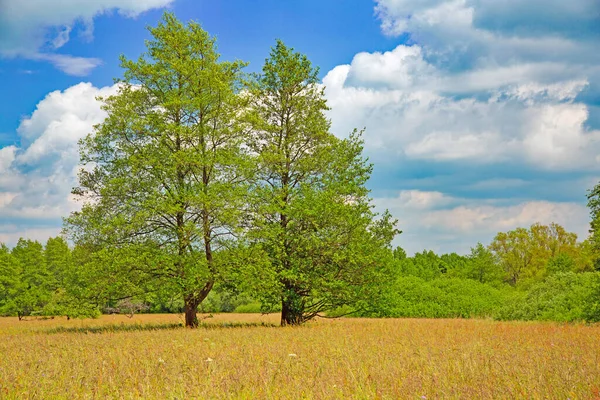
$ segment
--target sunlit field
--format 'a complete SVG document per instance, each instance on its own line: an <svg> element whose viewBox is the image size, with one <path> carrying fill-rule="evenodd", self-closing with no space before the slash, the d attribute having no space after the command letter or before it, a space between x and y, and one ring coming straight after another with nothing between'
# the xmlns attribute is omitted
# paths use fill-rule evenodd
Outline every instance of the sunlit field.
<svg viewBox="0 0 600 400"><path fill-rule="evenodd" d="M431 399L448 398L475 399L508 398L589 399L600 398L600 326L566 325L551 323L507 323L482 320L366 319L319 320L301 327L277 328L278 315L229 315L202 316L203 327L193 331L179 326L183 317L175 315L104 316L97 320L69 320L64 319L19 321L15 318L0 318L0 398L172 398L387 398Z"/></svg>

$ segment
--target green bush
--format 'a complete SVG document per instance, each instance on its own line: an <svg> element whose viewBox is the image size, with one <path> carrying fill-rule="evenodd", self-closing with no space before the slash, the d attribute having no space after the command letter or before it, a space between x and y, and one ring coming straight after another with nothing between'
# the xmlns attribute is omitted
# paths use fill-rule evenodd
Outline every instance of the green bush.
<svg viewBox="0 0 600 400"><path fill-rule="evenodd" d="M222 290L212 290L205 300L199 305L199 312L206 313L221 313L242 312L249 313L260 312L260 303L245 294L235 294ZM238 311L238 309L244 310L246 309L249 311ZM258 309L255 307L258 303Z"/></svg>
<svg viewBox="0 0 600 400"><path fill-rule="evenodd" d="M590 294L583 310L583 316L586 321L591 322L600 322L600 272L595 272L597 273L593 273L594 277L591 283Z"/></svg>
<svg viewBox="0 0 600 400"><path fill-rule="evenodd" d="M545 280L534 285L527 291L514 298L498 310L496 318L502 320L537 320L570 322L575 321L600 321L600 308L598 304L600 297L600 274L592 272L582 273L565 272L548 276Z"/></svg>
<svg viewBox="0 0 600 400"><path fill-rule="evenodd" d="M373 308L377 311L368 316L393 317L439 318L457 318L486 317L493 316L495 312L512 294L513 290L507 287L500 289L470 279L450 278L442 277L427 281L414 276L401 276L391 288L389 293L385 294L380 303Z"/></svg>
<svg viewBox="0 0 600 400"><path fill-rule="evenodd" d="M259 302L254 302L250 303L237 306L234 310L234 313L261 313L261 303Z"/></svg>

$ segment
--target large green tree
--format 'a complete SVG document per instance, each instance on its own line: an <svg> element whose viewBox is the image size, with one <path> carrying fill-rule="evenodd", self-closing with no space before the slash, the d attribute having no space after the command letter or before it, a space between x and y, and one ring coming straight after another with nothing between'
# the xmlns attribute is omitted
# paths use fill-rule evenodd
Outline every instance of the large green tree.
<svg viewBox="0 0 600 400"><path fill-rule="evenodd" d="M5 310L9 313L18 315L19 319L30 315L35 312L41 313L46 304L50 301L53 287L53 280L51 275L46 266L43 250L43 246L39 242L21 238L13 249L11 253L15 268L13 269L16 274L10 299L7 303Z"/></svg>
<svg viewBox="0 0 600 400"><path fill-rule="evenodd" d="M149 29L153 39L146 42L147 50L138 60L121 59L124 75L116 95L103 99L108 118L80 143L82 162L89 166L79 173L79 185L73 192L85 202L81 212L74 213L66 221L66 229L77 244L84 244L96 249L92 265L102 266L99 281L118 287L122 296L168 287L180 294L185 301L185 326L195 327L198 323L196 315L198 306L209 293L219 276L218 249L228 241L235 240L246 201L245 157L242 145L244 138L236 123L240 98L237 93L243 63L219 61L214 39L195 22L185 25L167 12L158 26Z"/></svg>
<svg viewBox="0 0 600 400"><path fill-rule="evenodd" d="M266 61L260 74L249 84L247 92L251 101L249 117L252 128L252 134L249 146L258 158L258 170L253 224L249 236L266 251L270 262L269 276L273 283L263 294L263 303L281 305L281 325L300 324L326 310L363 299L374 295L386 267L391 265L392 252L389 244L396 232L393 221L387 213L378 220L373 212L365 185L373 168L362 156L362 141L359 133L354 132L348 139L339 139L330 132L330 124L325 114L328 109L317 71L306 57L278 41Z"/></svg>
<svg viewBox="0 0 600 400"><path fill-rule="evenodd" d="M66 241L63 237L58 236L58 237L49 238L46 243L44 250L44 255L47 269L51 277L51 285L54 290L65 287L68 283L68 277L72 268L71 252Z"/></svg>
<svg viewBox="0 0 600 400"><path fill-rule="evenodd" d="M525 280L533 281L540 280L555 269L556 263L563 264L566 258L570 258L575 270L586 270L587 257L584 258L585 246L577 243L577 235L566 231L563 227L555 223L547 225L536 223L529 228L518 228L511 231L498 233L488 248L494 253L505 272L505 280L514 285Z"/></svg>
<svg viewBox="0 0 600 400"><path fill-rule="evenodd" d="M49 286L51 290L51 297L42 311L44 315L62 315L68 318L77 317L97 317L100 313L99 306L96 296L103 293L102 289L96 292L94 286L99 278L92 273L97 271L87 265L81 246L76 246L72 251L64 238L60 237L49 238L44 249L44 255L49 276Z"/></svg>
<svg viewBox="0 0 600 400"><path fill-rule="evenodd" d="M491 251L480 243L476 243L478 244L472 248L468 258L469 261L466 268L464 276L478 281L482 283L488 283L496 281L502 281L503 276L504 274L496 259Z"/></svg>
<svg viewBox="0 0 600 400"><path fill-rule="evenodd" d="M431 250L423 250L423 252L415 253L413 257L409 257L405 258L399 262L401 275L411 275L416 276L425 280L432 280L440 277L447 272L448 266L445 261Z"/></svg>
<svg viewBox="0 0 600 400"><path fill-rule="evenodd" d="M534 263L534 249L530 232L524 228L518 228L507 232L501 232L496 235L489 247L490 249L498 259L505 272L505 280L511 284L515 285L522 280L524 276L532 274Z"/></svg>

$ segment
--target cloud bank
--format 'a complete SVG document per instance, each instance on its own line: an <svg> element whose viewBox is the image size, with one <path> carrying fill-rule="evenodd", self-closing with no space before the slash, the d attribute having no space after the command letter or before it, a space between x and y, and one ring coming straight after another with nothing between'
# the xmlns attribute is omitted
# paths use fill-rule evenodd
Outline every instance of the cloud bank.
<svg viewBox="0 0 600 400"><path fill-rule="evenodd" d="M117 90L116 85L99 89L88 83L81 83L65 90L52 92L39 102L32 115L22 120L18 130L20 146L11 145L0 149L0 219L5 223L0 226L0 242L15 243L20 236L39 239L58 234L61 228L61 219L79 207L70 194L71 189L76 183L76 176L79 164L78 141L92 131L94 125L103 121L106 116L95 97L115 94Z"/></svg>
<svg viewBox="0 0 600 400"><path fill-rule="evenodd" d="M65 0L59 1L37 0L2 0L0 4L0 55L6 57L23 57L29 59L49 62L62 71L70 75L79 76L86 75L103 62L97 58L88 58L56 53L59 49L69 42L74 32L84 41L93 41L94 23L94 18L104 14L115 12L124 17L133 18L144 12L150 10L167 6L174 0Z"/></svg>
<svg viewBox="0 0 600 400"><path fill-rule="evenodd" d="M560 222L583 237L587 234L587 212L585 208L585 190L597 182L600 171L600 40L600 3L590 0L578 0L574 2L514 0L378 0L375 10L384 34L399 38L400 44L390 51L356 54L349 65L339 65L324 77L334 131L342 136L355 127L366 127L365 149L375 165L374 196L379 207L388 207L400 220L400 227L405 232L398 240L410 253L431 247L444 251L465 251L465 241L489 241L496 232L537 222Z"/></svg>

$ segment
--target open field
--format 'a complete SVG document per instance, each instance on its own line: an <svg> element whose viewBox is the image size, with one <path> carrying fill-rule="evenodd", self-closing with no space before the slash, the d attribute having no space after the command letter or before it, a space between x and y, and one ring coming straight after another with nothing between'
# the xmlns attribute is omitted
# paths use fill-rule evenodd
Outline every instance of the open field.
<svg viewBox="0 0 600 400"><path fill-rule="evenodd" d="M104 316L98 320L68 321L64 319L19 321L15 318L0 318L0 398L316 398L388 398L429 399L450 398L473 399L503 398L600 399L600 326L562 325L551 323L502 323L484 320L351 319L321 320L302 327L285 328L264 326L218 327L222 322L278 323L278 315L216 315L203 321L218 326L189 330L172 326L182 321L178 315L142 315L131 319L121 316ZM158 329L123 330L119 324L161 324ZM100 333L89 329L117 325Z"/></svg>

